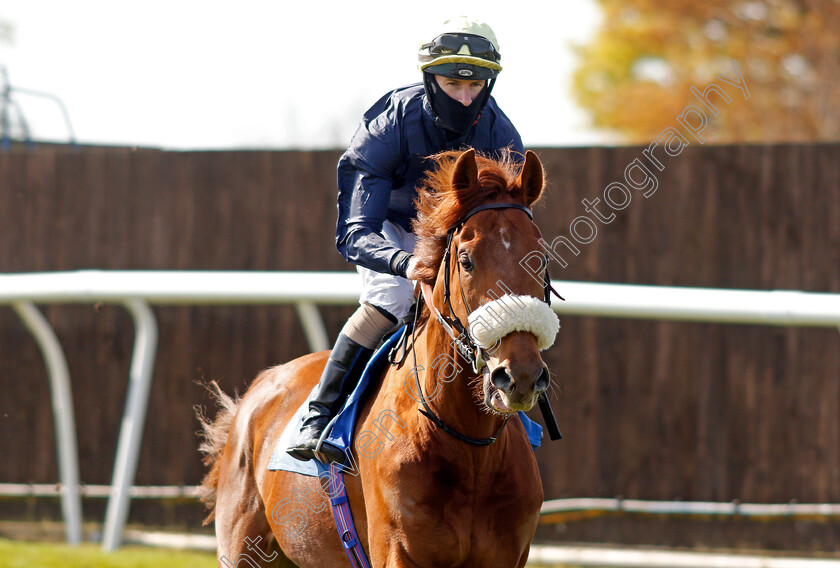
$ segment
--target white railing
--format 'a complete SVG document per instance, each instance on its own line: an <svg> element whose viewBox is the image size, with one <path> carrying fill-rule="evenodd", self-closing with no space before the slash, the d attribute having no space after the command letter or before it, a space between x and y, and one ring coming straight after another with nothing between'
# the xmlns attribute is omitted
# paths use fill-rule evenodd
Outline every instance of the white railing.
<svg viewBox="0 0 840 568"><path fill-rule="evenodd" d="M135 322L135 339L125 411L122 421L103 537L103 548L114 551L120 545L135 475L157 345L157 324L149 304L217 305L293 303L301 320L311 350L326 350L330 344L316 304L352 304L358 301L362 283L354 272L216 272L84 270L71 272L11 274L0 275L0 303L12 306L32 333L41 348L49 374L54 414L67 541L74 544L81 542L81 498L79 490L78 458L69 374L65 357L51 327L34 304L113 302L125 306ZM552 281L567 301L555 301L552 306L559 314L791 326L826 326L840 328L840 294L781 291L727 290Z"/></svg>

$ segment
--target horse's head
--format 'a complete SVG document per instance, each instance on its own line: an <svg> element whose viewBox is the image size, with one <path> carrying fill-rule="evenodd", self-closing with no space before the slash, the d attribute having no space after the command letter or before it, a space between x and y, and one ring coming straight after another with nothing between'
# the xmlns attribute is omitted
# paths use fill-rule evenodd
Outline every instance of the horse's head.
<svg viewBox="0 0 840 568"><path fill-rule="evenodd" d="M506 156L498 162L475 154L472 149L465 152L450 152L437 156L438 168L427 177L426 184L419 190L418 215L414 228L419 238L415 252L419 261L421 279L434 287L435 306L444 316L452 318L456 332L459 325L466 329L487 367L483 369L482 393L484 402L494 412L505 413L532 408L549 385L549 372L539 352L552 344L559 325L557 317L544 301L545 285L520 266L520 260L538 249L539 230L531 219L529 207L539 198L544 186L543 168L535 153L528 151L521 167Z"/></svg>

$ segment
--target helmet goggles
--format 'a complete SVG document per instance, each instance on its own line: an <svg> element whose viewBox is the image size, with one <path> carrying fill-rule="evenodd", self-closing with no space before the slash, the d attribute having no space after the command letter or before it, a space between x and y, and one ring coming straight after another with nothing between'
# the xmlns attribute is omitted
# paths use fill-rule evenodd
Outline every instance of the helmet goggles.
<svg viewBox="0 0 840 568"><path fill-rule="evenodd" d="M465 45L469 51L468 55L496 63L500 62L501 56L493 44L487 39L479 35L460 33L444 33L435 38L434 40L421 46L421 50L427 49L431 60L442 56L459 54Z"/></svg>

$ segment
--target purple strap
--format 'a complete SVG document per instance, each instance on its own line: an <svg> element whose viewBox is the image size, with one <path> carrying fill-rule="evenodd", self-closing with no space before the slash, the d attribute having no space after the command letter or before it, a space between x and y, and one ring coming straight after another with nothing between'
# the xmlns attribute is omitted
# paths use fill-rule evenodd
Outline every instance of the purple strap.
<svg viewBox="0 0 840 568"><path fill-rule="evenodd" d="M339 537L343 545L352 568L371 568L357 534L349 504L346 494L343 479L343 474L336 463L330 463L329 490L331 507Z"/></svg>

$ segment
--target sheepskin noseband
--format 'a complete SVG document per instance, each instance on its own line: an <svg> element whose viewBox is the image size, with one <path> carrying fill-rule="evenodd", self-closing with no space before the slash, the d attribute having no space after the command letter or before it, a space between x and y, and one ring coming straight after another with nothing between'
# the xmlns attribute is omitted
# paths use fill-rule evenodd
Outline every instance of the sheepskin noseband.
<svg viewBox="0 0 840 568"><path fill-rule="evenodd" d="M499 298L482 305L469 315L469 332L476 344L484 349L494 347L503 337L515 331L529 332L536 336L539 350L545 350L553 344L560 327L559 319L555 312L543 301L534 297L506 294Z"/></svg>

